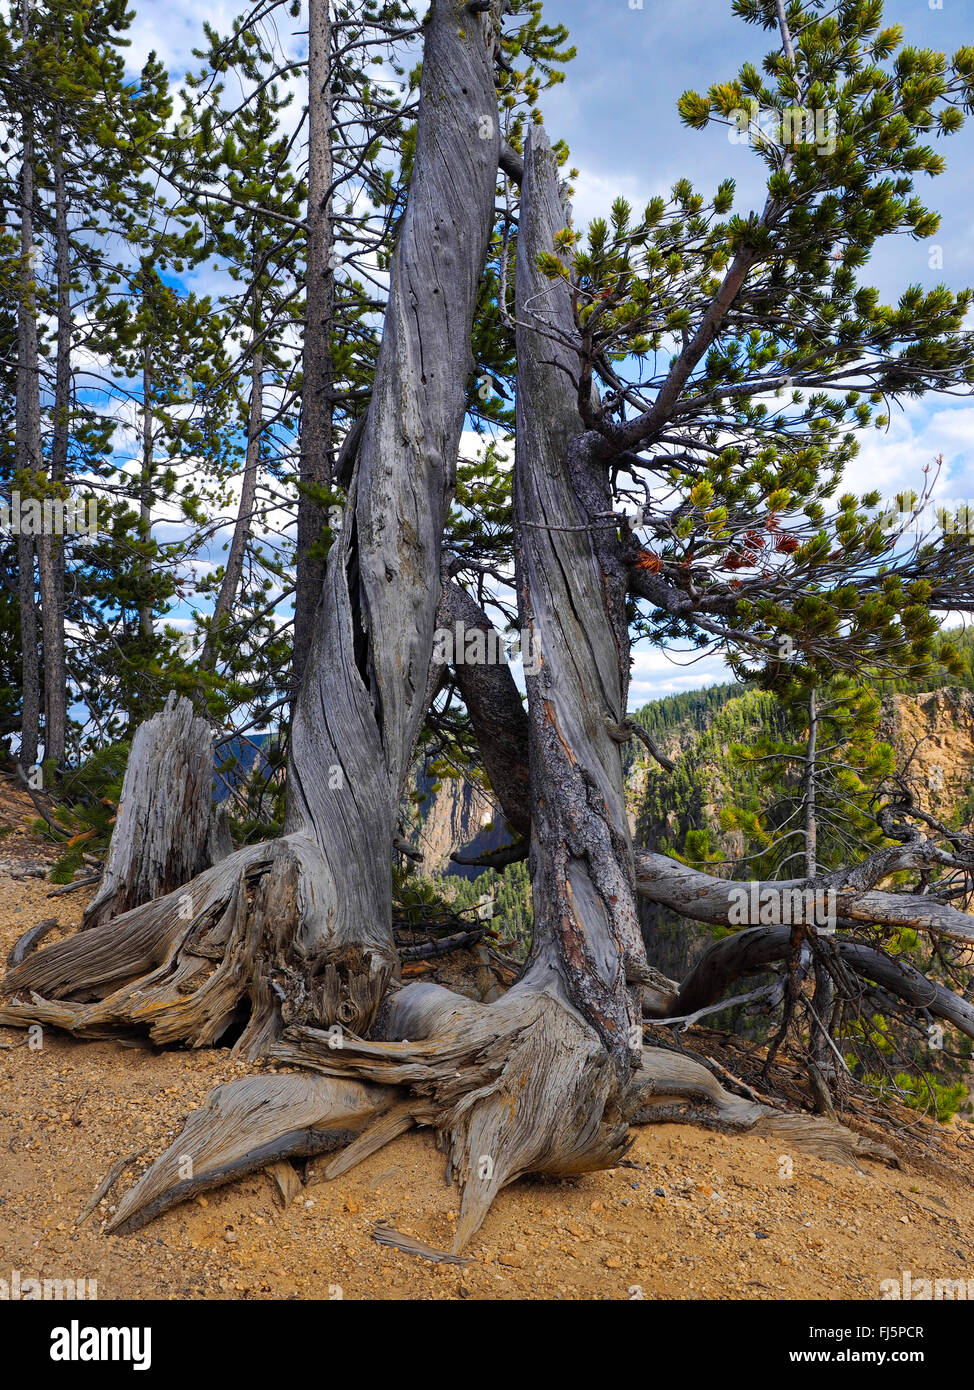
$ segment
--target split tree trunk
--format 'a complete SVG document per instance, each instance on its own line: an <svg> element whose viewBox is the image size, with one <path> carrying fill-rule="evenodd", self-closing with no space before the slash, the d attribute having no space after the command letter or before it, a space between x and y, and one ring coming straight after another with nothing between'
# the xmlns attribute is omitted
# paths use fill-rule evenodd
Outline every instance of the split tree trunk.
<svg viewBox="0 0 974 1390"><path fill-rule="evenodd" d="M499 142L489 29L497 20L448 0L437 0L427 21L415 163L409 198L392 262L390 291L371 404L361 435L344 528L330 552L311 656L292 724L285 837L271 846L246 846L184 887L23 961L4 983L21 1001L0 1009L4 1022L51 1021L80 1033L150 1020L153 1038L212 1041L231 1016L227 998L250 999L251 1017L239 1046L246 1056L264 1053L283 1026L343 1024L358 1034L368 1032L396 966L391 897L393 838L404 785L423 717L440 583L440 542L453 489L468 377L472 370L471 330L492 218ZM191 991L204 962L222 953L225 959ZM191 906L190 922L180 914L184 898Z"/></svg>
<svg viewBox="0 0 974 1390"><path fill-rule="evenodd" d="M441 538L453 489L464 407L464 385L473 367L470 343L474 309L491 225L499 140L490 52L482 18L451 0L439 0L427 24L416 155L409 197L393 260L390 291L371 402L358 450L342 531L332 546L304 682L295 708L290 747L286 832L316 845L322 868L303 906L299 947L318 963L324 1012L362 1031L370 1026L395 966L391 895L391 848L401 799L423 717L440 583Z"/></svg>

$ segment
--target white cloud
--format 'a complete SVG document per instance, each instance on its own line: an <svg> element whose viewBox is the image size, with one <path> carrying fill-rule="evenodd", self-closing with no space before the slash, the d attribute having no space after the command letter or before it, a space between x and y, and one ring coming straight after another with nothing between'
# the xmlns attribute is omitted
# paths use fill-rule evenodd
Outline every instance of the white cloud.
<svg viewBox="0 0 974 1390"><path fill-rule="evenodd" d="M649 702L668 695L728 682L733 679L721 657L707 653L702 655L692 650L666 652L639 643L633 649L633 663L628 704L631 710L637 709Z"/></svg>

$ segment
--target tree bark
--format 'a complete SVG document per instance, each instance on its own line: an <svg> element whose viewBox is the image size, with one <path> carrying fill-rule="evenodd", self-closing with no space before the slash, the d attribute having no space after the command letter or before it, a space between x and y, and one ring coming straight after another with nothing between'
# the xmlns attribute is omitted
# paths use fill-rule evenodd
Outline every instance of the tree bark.
<svg viewBox="0 0 974 1390"><path fill-rule="evenodd" d="M58 118L54 131L53 163L55 207L57 329L51 457L51 475L55 500L66 494L70 421L72 325L70 247L68 230L67 191L63 157L61 124ZM47 611L44 618L45 713L45 754L60 766L65 761L67 730L67 687L64 618L64 540L53 534L47 538L49 549L42 563L42 591L46 596Z"/></svg>
<svg viewBox="0 0 974 1390"><path fill-rule="evenodd" d="M393 260L390 291L371 400L359 447L342 531L331 549L305 680L295 708L290 747L286 833L310 839L321 851L322 869L302 930L302 949L345 976L343 1007L364 1027L369 1027L395 965L391 920L391 852L400 802L422 720L440 587L440 541L452 492L464 407L464 384L472 369L470 340L476 296L491 224L498 141L493 82L482 19L441 0L427 25L416 158L407 206ZM480 122L490 112L488 133Z"/></svg>
<svg viewBox="0 0 974 1390"><path fill-rule="evenodd" d="M614 533L603 520L612 511L607 470L586 452L577 404L578 361L566 346L576 335L566 282L547 279L537 265L538 254L550 251L565 223L554 156L540 127L532 127L525 153L516 283L518 384L515 477L515 524L522 631L531 635L537 671L527 675L532 809L531 865L535 924L531 959L523 982L559 991L593 1025L623 1079L641 1050L641 985L647 970L635 899L635 875L625 802L621 749L607 729L625 721L628 689L629 645L625 611L627 578Z"/></svg>

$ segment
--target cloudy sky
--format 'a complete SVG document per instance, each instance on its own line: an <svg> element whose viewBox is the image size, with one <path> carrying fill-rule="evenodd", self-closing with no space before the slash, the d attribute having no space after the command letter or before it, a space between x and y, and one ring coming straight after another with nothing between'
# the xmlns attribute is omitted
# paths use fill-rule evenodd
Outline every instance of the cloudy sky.
<svg viewBox="0 0 974 1390"><path fill-rule="evenodd" d="M638 207L656 192L666 193L678 177L690 177L704 195L729 176L737 181L739 210L763 203L762 164L746 146L732 144L722 126L698 133L682 127L676 113L677 98L687 88L705 90L712 82L732 77L744 59L760 60L773 37L734 18L729 0L549 0L545 15L568 24L579 55L567 68L566 81L543 100L550 137L567 139L578 174L574 203L576 225L604 212L620 193ZM852 491L875 487L890 495L904 487L921 485L923 465L942 453L944 462L938 490L942 499L974 499L974 405L950 398L931 398L894 416L886 433L868 435L847 480ZM957 290L974 281L974 126L939 144L948 161L948 173L921 186L920 192L942 215L942 228L932 242L896 238L877 252L868 275L886 297L895 297L910 282L929 287L942 282ZM134 67L154 48L176 78L195 64L190 51L201 39L199 0L136 0L131 59ZM902 23L908 43L952 52L974 39L974 7L969 0L886 0L885 23ZM723 664L712 657L687 666L660 652L637 648L631 704L724 678ZM226 0L207 0L205 18L225 33L238 7Z"/></svg>

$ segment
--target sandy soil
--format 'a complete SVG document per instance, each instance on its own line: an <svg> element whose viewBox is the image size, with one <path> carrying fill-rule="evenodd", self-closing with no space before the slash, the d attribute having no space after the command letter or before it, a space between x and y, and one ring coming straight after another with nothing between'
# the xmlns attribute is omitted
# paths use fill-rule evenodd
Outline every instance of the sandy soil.
<svg viewBox="0 0 974 1390"><path fill-rule="evenodd" d="M951 1135L947 1161L909 1160L899 1172L870 1164L864 1174L781 1149L772 1141L672 1126L641 1129L626 1167L570 1181L522 1181L499 1196L463 1267L434 1264L374 1243L371 1231L381 1221L439 1248L449 1248L457 1217L457 1192L445 1184L443 1160L429 1135L417 1132L399 1139L335 1183L324 1183L310 1164L307 1184L285 1211L271 1177L257 1174L174 1210L131 1237L107 1237L101 1229L118 1188L81 1228L74 1225L82 1206L118 1157L143 1149L120 1188L169 1143L185 1117L215 1084L245 1073L225 1049L197 1053L110 1042L79 1042L47 1031L37 1049L17 1030L0 1027L0 1278L95 1278L99 1298L645 1299L877 1299L881 1281L911 1270L913 1279L974 1277L974 1193ZM0 874L0 962L25 929L52 915L66 932L78 923L86 892L51 899L49 883ZM39 860L38 842L7 837L0 846L0 865L18 848Z"/></svg>

